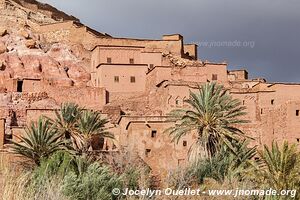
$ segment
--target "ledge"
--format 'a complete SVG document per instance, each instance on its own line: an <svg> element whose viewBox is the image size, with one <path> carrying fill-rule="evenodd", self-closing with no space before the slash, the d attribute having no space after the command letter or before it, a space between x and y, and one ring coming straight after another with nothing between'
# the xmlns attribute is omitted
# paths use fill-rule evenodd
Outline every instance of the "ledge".
<svg viewBox="0 0 300 200"><path fill-rule="evenodd" d="M148 66L148 64L131 64L125 63L127 64L117 63L101 63L95 68L98 68L102 65L119 66L123 66L121 65L130 66Z"/></svg>

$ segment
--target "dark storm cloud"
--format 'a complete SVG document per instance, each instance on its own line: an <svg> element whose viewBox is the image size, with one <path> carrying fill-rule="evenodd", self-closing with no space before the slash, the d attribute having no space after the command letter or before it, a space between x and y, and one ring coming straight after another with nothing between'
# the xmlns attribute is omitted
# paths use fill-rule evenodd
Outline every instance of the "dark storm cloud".
<svg viewBox="0 0 300 200"><path fill-rule="evenodd" d="M236 68L246 68L253 77L264 77L271 81L279 81L300 82L300 53L299 49L300 45L300 0L253 0L249 1L237 0L117 0L42 0L62 10L79 18L82 22L95 29L101 32L106 32L114 36L127 37L150 38L160 38L162 34L177 33L181 33L185 38L185 43L196 42L199 44L199 55L201 60L220 61L228 61L231 69ZM242 46L232 46L233 41L241 42ZM251 42L255 44L250 46L243 46L243 42ZM211 46L204 46L205 42Z"/></svg>

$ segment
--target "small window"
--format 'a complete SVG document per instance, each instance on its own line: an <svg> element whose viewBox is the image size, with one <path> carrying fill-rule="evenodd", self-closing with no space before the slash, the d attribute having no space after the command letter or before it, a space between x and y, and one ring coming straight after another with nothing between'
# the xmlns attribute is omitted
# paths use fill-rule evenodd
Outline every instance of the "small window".
<svg viewBox="0 0 300 200"><path fill-rule="evenodd" d="M183 141L183 146L186 147L187 145L187 141Z"/></svg>
<svg viewBox="0 0 300 200"><path fill-rule="evenodd" d="M132 58L130 58L129 61L130 64L134 64L134 59Z"/></svg>
<svg viewBox="0 0 300 200"><path fill-rule="evenodd" d="M18 80L17 83L17 92L22 92L23 90L23 80Z"/></svg>
<svg viewBox="0 0 300 200"><path fill-rule="evenodd" d="M157 133L157 131L156 130L152 130L151 133L151 137L154 138L156 137Z"/></svg>
<svg viewBox="0 0 300 200"><path fill-rule="evenodd" d="M151 150L152 149L146 149L145 152L145 156L148 157L150 156Z"/></svg>
<svg viewBox="0 0 300 200"><path fill-rule="evenodd" d="M261 109L261 114L263 114L263 109Z"/></svg>
<svg viewBox="0 0 300 200"><path fill-rule="evenodd" d="M245 100L243 100L242 103L242 105L245 105Z"/></svg>
<svg viewBox="0 0 300 200"><path fill-rule="evenodd" d="M271 105L274 105L274 99L271 100Z"/></svg>
<svg viewBox="0 0 300 200"><path fill-rule="evenodd" d="M300 142L300 138L298 138L295 140L299 143Z"/></svg>
<svg viewBox="0 0 300 200"><path fill-rule="evenodd" d="M212 74L212 80L218 80L218 78L217 74Z"/></svg>
<svg viewBox="0 0 300 200"><path fill-rule="evenodd" d="M137 82L136 81L135 76L131 76L130 78L130 82L133 83Z"/></svg>
<svg viewBox="0 0 300 200"><path fill-rule="evenodd" d="M296 116L299 116L299 110L296 110Z"/></svg>
<svg viewBox="0 0 300 200"><path fill-rule="evenodd" d="M108 64L112 63L112 59L109 57L107 57L107 63L110 63Z"/></svg>
<svg viewBox="0 0 300 200"><path fill-rule="evenodd" d="M114 81L115 83L119 83L119 76L114 76Z"/></svg>

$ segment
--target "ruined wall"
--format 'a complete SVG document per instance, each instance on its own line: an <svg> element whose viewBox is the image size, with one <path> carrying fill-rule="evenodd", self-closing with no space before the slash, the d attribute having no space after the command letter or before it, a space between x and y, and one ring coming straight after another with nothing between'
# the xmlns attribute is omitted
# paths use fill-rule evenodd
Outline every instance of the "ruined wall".
<svg viewBox="0 0 300 200"><path fill-rule="evenodd" d="M197 60L198 58L198 52L197 48L198 48L196 44L184 44L184 54L192 58L193 59Z"/></svg>
<svg viewBox="0 0 300 200"><path fill-rule="evenodd" d="M228 77L229 81L240 81L247 80L248 78L248 72L245 70L231 70L229 71L228 72Z"/></svg>
<svg viewBox="0 0 300 200"><path fill-rule="evenodd" d="M71 102L76 103L87 108L91 108L99 110L106 104L106 92L105 88L80 87L74 87L76 86L70 87L53 87L49 86L44 89L47 93L50 98L55 99L57 104L59 105L66 102Z"/></svg>
<svg viewBox="0 0 300 200"><path fill-rule="evenodd" d="M62 22L57 22L49 24L45 24L38 27L38 31L43 37L46 41L50 43L61 42L67 42L72 43L83 44L87 49L91 50L91 49L97 41L99 37L106 37L106 36L91 29L82 24L72 21L64 21Z"/></svg>
<svg viewBox="0 0 300 200"><path fill-rule="evenodd" d="M40 92L42 89L42 84L40 80L23 80L23 92Z"/></svg>
<svg viewBox="0 0 300 200"><path fill-rule="evenodd" d="M51 109L31 108L33 109L26 109L26 124L31 124L29 123L38 121L39 117L41 117L41 116L49 118L54 119L56 115L55 114L56 109L55 108Z"/></svg>

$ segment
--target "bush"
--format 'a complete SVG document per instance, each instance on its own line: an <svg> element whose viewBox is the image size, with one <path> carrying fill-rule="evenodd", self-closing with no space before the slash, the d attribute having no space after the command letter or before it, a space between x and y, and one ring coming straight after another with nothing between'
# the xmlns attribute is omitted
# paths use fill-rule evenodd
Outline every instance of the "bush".
<svg viewBox="0 0 300 200"><path fill-rule="evenodd" d="M101 167L98 163L94 163L88 167L86 172L79 175L77 175L73 172L70 173L64 178L63 189L64 194L72 200L107 200L116 198L118 197L113 196L112 193L113 188L122 188L122 177L115 174L107 167Z"/></svg>

